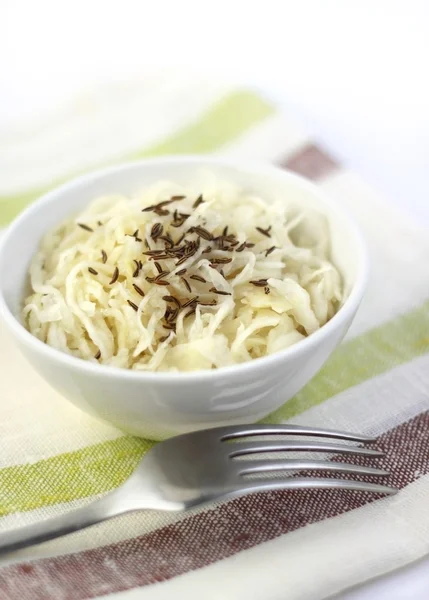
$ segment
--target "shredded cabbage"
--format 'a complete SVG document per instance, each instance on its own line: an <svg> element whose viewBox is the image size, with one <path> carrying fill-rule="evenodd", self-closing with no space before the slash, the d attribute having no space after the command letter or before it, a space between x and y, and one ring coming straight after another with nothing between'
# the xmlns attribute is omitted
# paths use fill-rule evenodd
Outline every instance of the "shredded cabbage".
<svg viewBox="0 0 429 600"><path fill-rule="evenodd" d="M245 190L210 177L201 188L185 187L168 182L159 182L133 197L109 196L96 199L77 218L69 220L45 236L30 268L31 293L25 300L23 314L27 329L42 341L74 356L107 365L138 370L163 371L184 371L219 368L271 354L294 344L317 330L335 314L343 299L342 282L338 271L329 259L329 228L322 214L301 210L288 199L270 203Z"/></svg>

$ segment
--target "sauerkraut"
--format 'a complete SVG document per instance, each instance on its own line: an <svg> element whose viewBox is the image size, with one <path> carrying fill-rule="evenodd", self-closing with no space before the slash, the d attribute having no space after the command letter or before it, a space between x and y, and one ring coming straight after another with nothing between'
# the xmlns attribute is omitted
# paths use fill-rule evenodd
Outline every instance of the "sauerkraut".
<svg viewBox="0 0 429 600"><path fill-rule="evenodd" d="M269 355L298 342L324 325L337 311L343 299L341 277L331 261L328 224L322 214L300 209L290 197L269 203L252 192L210 176L204 185L186 187L168 182L160 182L131 197L112 195L96 199L74 219L70 219L45 236L30 266L30 293L25 300L23 314L28 331L44 342L73 356L106 365L137 370L162 371L185 371L220 368Z"/></svg>

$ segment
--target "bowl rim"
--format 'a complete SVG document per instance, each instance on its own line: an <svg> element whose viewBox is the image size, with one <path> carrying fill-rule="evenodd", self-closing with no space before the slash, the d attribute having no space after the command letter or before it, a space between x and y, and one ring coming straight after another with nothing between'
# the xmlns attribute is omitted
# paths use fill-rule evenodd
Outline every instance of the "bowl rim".
<svg viewBox="0 0 429 600"><path fill-rule="evenodd" d="M355 314L363 296L369 275L369 257L363 236L359 228L347 211L328 195L316 184L306 178L291 171L272 164L250 160L231 160L222 156L184 155L172 155L145 159L102 168L74 178L44 194L21 212L7 228L0 243L0 256L9 241L24 222L41 208L66 192L74 188L83 187L95 180L135 168L148 168L152 165L173 163L178 164L184 163L189 164L196 162L201 165L238 168L244 170L255 170L262 175L275 174L286 177L316 195L322 203L339 216L348 227L358 250L359 261L356 278L351 288L348 298L333 317L318 330L300 342L272 354L234 365L225 366L217 369L205 369L181 372L159 371L140 371L95 363L68 354L50 346L37 338L29 332L8 307L0 284L0 312L12 333L24 344L53 361L59 362L75 370L82 370L90 374L111 377L122 377L126 379L156 382L165 379L164 383L185 383L216 379L233 374L244 374L251 369L263 369L293 357L298 358L329 336L331 332Z"/></svg>

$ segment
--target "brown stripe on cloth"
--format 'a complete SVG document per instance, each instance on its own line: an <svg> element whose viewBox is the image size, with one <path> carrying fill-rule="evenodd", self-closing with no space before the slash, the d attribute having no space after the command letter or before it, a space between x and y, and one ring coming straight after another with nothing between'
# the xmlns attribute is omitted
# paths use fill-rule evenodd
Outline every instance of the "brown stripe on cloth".
<svg viewBox="0 0 429 600"><path fill-rule="evenodd" d="M78 553L0 568L0 600L82 600L163 581L212 563L309 524L353 510L378 499L366 493L334 490L298 490L256 494L231 501L212 510L188 517L179 522L134 539ZM429 426L429 413L425 412L380 436L376 445L387 453L383 465L393 472L389 484L402 488L418 478L415 473L423 475L429 472L429 444L426 437ZM364 461L357 458L356 463Z"/></svg>
<svg viewBox="0 0 429 600"><path fill-rule="evenodd" d="M312 180L316 180L324 177L330 174L339 168L339 164L323 150L313 144L309 144L288 158L284 161L280 161L280 165Z"/></svg>

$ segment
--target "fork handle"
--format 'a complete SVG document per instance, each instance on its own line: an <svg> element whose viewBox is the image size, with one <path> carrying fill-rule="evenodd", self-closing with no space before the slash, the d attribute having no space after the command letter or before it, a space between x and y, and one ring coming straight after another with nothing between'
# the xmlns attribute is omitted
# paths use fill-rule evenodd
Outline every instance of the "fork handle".
<svg viewBox="0 0 429 600"><path fill-rule="evenodd" d="M0 537L0 555L44 542L81 530L119 515L131 509L117 501L118 492L112 492L98 500L90 503L88 505L60 516L51 518L32 525L19 528L10 532L3 533Z"/></svg>

